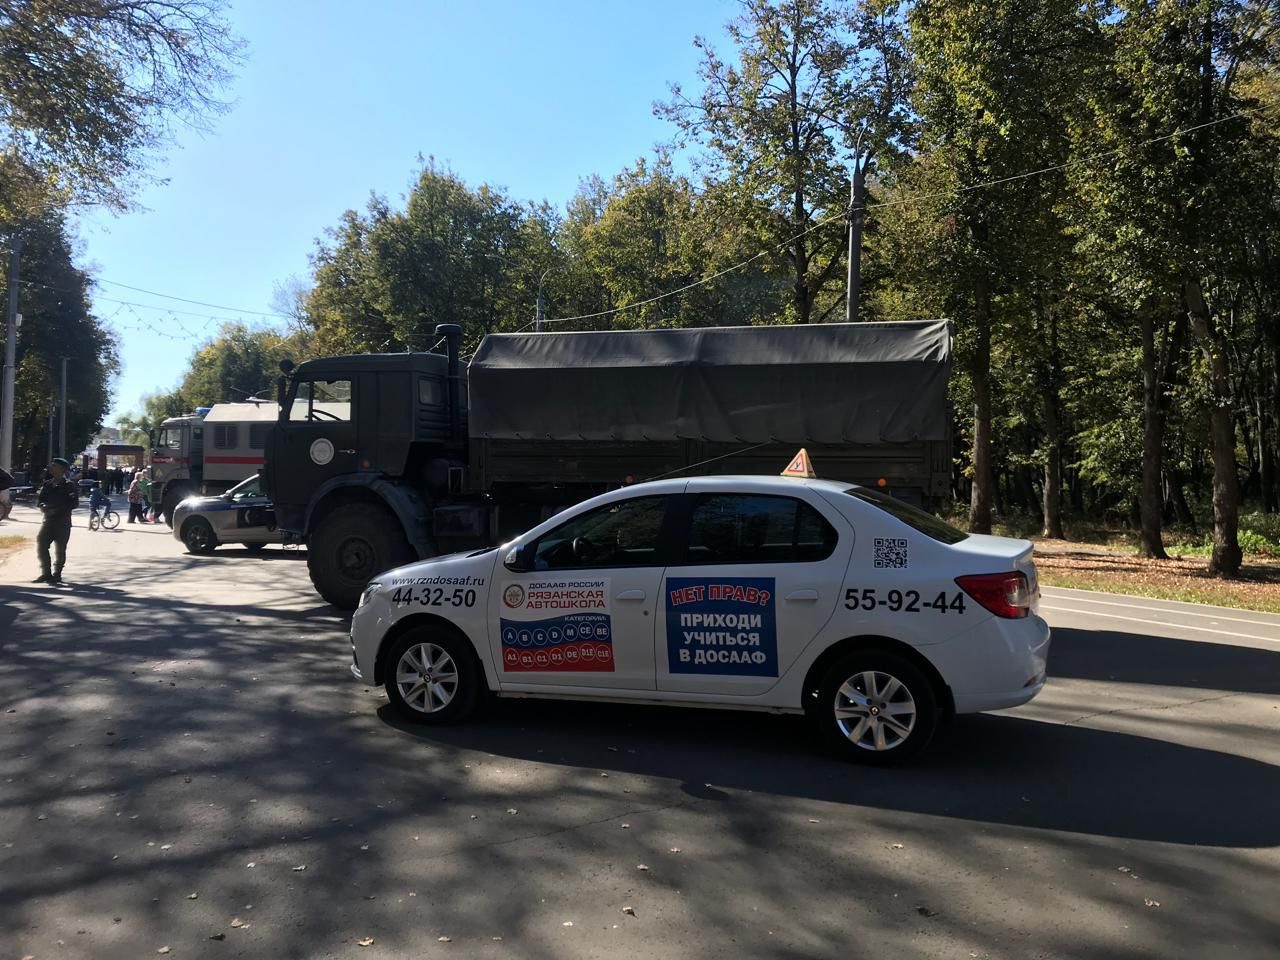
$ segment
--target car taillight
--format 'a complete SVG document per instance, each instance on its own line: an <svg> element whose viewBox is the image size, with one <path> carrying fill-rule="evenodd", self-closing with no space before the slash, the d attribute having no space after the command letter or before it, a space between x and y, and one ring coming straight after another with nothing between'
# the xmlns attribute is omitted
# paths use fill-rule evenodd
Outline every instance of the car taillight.
<svg viewBox="0 0 1280 960"><path fill-rule="evenodd" d="M956 584L985 609L1002 618L1023 618L1029 615L1034 601L1034 592L1025 574L1019 571L961 576L955 579Z"/></svg>

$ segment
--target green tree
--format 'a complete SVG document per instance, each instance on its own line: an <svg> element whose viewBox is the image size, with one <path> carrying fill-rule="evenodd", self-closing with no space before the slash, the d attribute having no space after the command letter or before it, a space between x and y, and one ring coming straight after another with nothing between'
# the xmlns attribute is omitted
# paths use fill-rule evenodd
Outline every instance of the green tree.
<svg viewBox="0 0 1280 960"><path fill-rule="evenodd" d="M217 97L242 49L223 18L221 0L0 0L0 185L0 220L33 216L46 205L71 198L118 207L126 204L127 188L143 169L149 152L164 139L174 118L198 124L225 106Z"/></svg>
<svg viewBox="0 0 1280 960"><path fill-rule="evenodd" d="M995 486L992 424L994 399L992 337L1028 335L1017 323L1045 293L1031 289L1030 277L1040 274L1042 288L1048 277L1034 256L1044 238L1059 229L1051 213L1061 184L1050 177L1008 179L1061 159L1065 141L1064 99L1071 95L1075 54L1087 44L1088 24L1077 5L1061 0L1049 3L1026 0L919 0L910 12L911 42L917 70L916 106L921 120L921 147L931 164L941 165L956 189L944 206L944 217L953 226L942 267L952 279L946 314L955 318L973 402L970 467L972 471L969 525L975 532L990 532Z"/></svg>
<svg viewBox="0 0 1280 960"><path fill-rule="evenodd" d="M270 399L273 394L281 360L287 358L297 361L307 358L311 350L307 334L286 334L272 328L252 328L240 323L224 324L218 335L197 349L177 392L189 410L222 402L240 402L251 398Z"/></svg>
<svg viewBox="0 0 1280 960"><path fill-rule="evenodd" d="M59 406L62 358L67 357L67 412L66 435L69 454L81 450L100 427L109 403L110 386L119 366L113 339L88 307L89 277L73 264L71 240L61 214L50 212L26 224L21 297L23 320L16 346L16 359L13 463L39 465L52 455L47 438L48 415ZM5 278L0 276L0 289L4 288Z"/></svg>
<svg viewBox="0 0 1280 960"><path fill-rule="evenodd" d="M745 0L743 14L727 28L736 49L736 63L721 58L702 37L694 41L704 57L699 73L704 89L691 99L679 84L672 85L672 101L654 106L656 112L674 121L685 136L704 145L710 177L738 194L741 211L760 210L759 240L779 250L790 277L792 318L803 323L824 318L814 311L825 288L841 279L845 238L837 227L814 231L814 225L844 207L845 178L837 145L849 128L847 110L852 98L850 71L855 56L840 9L827 0ZM830 313L838 299L823 312Z"/></svg>
<svg viewBox="0 0 1280 960"><path fill-rule="evenodd" d="M1244 111L1256 111L1262 104L1236 82L1270 55L1267 37L1275 34L1274 12L1266 6L1225 0L1197 0L1180 4L1122 0L1109 9L1104 28L1110 51L1107 68L1089 87L1091 95L1079 136L1111 150L1106 164L1075 177L1089 214L1087 242L1113 266L1114 282L1138 320L1141 332L1145 431L1141 504L1144 554L1163 556L1160 534L1162 452L1175 345L1189 335L1203 359L1196 367L1210 411L1213 457L1214 546L1209 571L1232 575L1243 557L1236 538L1239 500L1232 368L1231 292L1240 281L1231 256L1241 224L1253 218L1253 207L1275 194L1262 171L1275 168Z"/></svg>

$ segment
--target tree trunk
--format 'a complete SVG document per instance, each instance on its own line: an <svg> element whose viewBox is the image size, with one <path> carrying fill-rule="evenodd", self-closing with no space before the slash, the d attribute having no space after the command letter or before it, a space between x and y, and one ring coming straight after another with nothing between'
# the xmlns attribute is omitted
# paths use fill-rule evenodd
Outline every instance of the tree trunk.
<svg viewBox="0 0 1280 960"><path fill-rule="evenodd" d="M1161 384L1157 366L1154 330L1154 311L1145 305L1140 311L1141 347L1141 358L1143 385L1143 453L1141 485L1139 495L1139 519L1140 535L1138 552L1141 557L1167 559L1162 540L1162 513L1163 501L1161 479L1165 420L1160 395Z"/></svg>
<svg viewBox="0 0 1280 960"><path fill-rule="evenodd" d="M1262 443L1266 445L1262 452L1262 510L1274 514L1280 507L1280 497L1277 492L1276 466L1276 431L1280 431L1280 340L1272 331L1271 354L1271 377L1266 379L1267 389L1259 390L1263 399L1260 420L1269 428L1263 432Z"/></svg>
<svg viewBox="0 0 1280 960"><path fill-rule="evenodd" d="M1275 465L1272 451L1269 406L1266 399L1265 378L1259 390L1256 408L1257 412L1258 434L1257 433L1261 495L1264 511L1268 513L1275 512L1276 504Z"/></svg>
<svg viewBox="0 0 1280 960"><path fill-rule="evenodd" d="M1211 426L1213 462L1213 487L1214 527L1213 548L1208 570L1211 575L1231 576L1238 572L1242 559L1242 552L1238 542L1239 489L1235 453L1235 435L1228 365L1220 338L1213 326L1198 283L1190 281L1184 285L1188 317L1209 367L1212 409Z"/></svg>
<svg viewBox="0 0 1280 960"><path fill-rule="evenodd" d="M971 460L973 473L969 521L969 530L975 533L990 534L992 524L992 502L994 491L991 426L992 407L990 374L991 308L989 279L984 275L979 277L975 284L976 330L977 334L971 368L972 385L974 396L974 416Z"/></svg>
<svg viewBox="0 0 1280 960"><path fill-rule="evenodd" d="M1173 505L1175 517L1179 523L1189 528L1193 533L1196 529L1196 523L1194 515L1187 502L1185 495L1185 480L1180 470L1172 467L1168 472L1169 498Z"/></svg>
<svg viewBox="0 0 1280 960"><path fill-rule="evenodd" d="M1042 536L1065 540L1061 516L1061 441L1059 417L1057 315L1050 315L1050 355L1046 374L1043 378L1044 390L1044 425L1046 449L1044 472L1042 509L1044 521Z"/></svg>

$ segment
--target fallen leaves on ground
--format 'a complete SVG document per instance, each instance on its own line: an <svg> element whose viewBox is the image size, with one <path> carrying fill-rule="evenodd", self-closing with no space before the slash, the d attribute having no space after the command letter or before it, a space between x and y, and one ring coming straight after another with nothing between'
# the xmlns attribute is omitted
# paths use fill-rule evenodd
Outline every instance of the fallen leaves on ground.
<svg viewBox="0 0 1280 960"><path fill-rule="evenodd" d="M1141 558L1131 551L1126 552L1099 546L1068 543L1064 541L1037 541L1035 560L1041 583L1046 586L1092 590L1280 613L1280 563L1247 557L1238 577L1230 579L1209 576L1207 571L1208 558L1198 557L1181 559L1155 560Z"/></svg>
<svg viewBox="0 0 1280 960"><path fill-rule="evenodd" d="M375 941L373 937L366 937L360 939L356 941L357 945L363 947L367 947L373 945Z"/></svg>

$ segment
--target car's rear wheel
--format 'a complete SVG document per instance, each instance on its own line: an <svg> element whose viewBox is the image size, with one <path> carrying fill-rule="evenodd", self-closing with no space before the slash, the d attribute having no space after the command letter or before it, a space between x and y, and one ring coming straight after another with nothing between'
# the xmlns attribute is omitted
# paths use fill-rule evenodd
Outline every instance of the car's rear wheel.
<svg viewBox="0 0 1280 960"><path fill-rule="evenodd" d="M384 686L391 704L401 717L418 723L443 724L460 721L473 710L484 682L481 668L468 643L451 633L437 628L424 627L410 630L395 641L386 658Z"/></svg>
<svg viewBox="0 0 1280 960"><path fill-rule="evenodd" d="M908 761L920 753L932 739L938 722L937 698L931 683L916 666L900 656L880 651L853 652L838 660L824 674L811 715L825 741L845 758L856 762L875 765L890 765Z"/></svg>
<svg viewBox="0 0 1280 960"><path fill-rule="evenodd" d="M181 532L182 541L191 554L210 554L218 544L213 530L208 521L201 517L193 517L184 523Z"/></svg>

